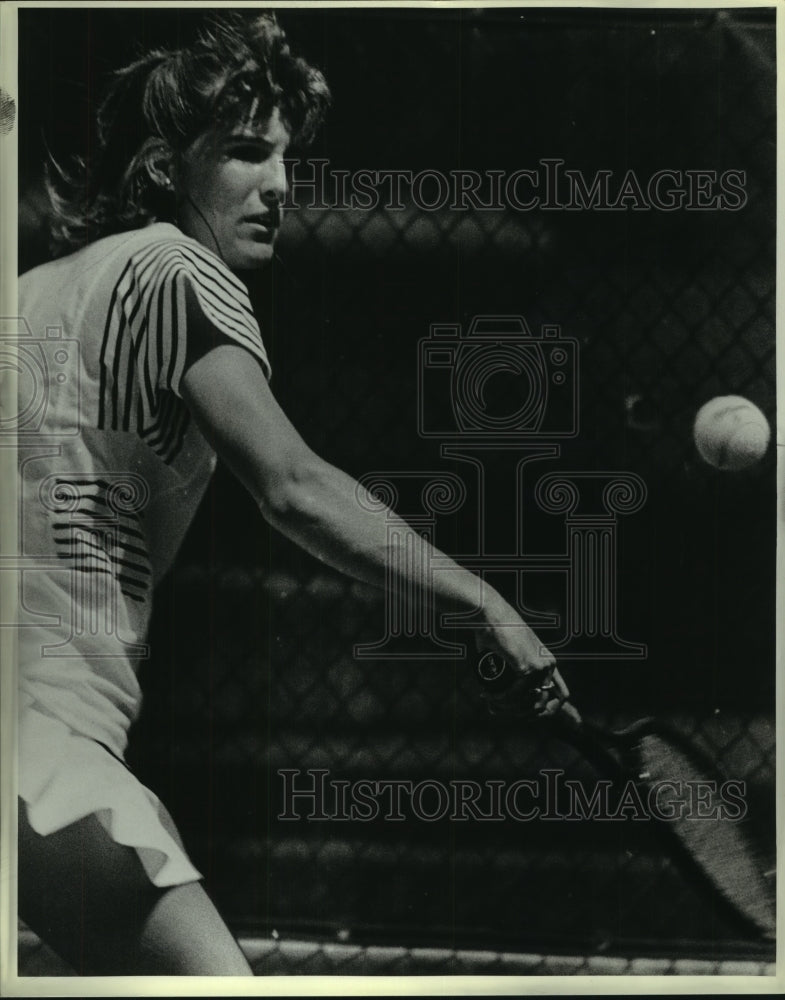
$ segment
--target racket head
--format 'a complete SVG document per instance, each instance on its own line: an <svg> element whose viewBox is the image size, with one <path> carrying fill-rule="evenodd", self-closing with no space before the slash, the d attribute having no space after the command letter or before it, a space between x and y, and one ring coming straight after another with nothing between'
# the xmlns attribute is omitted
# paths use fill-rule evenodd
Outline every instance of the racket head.
<svg viewBox="0 0 785 1000"><path fill-rule="evenodd" d="M764 864L746 812L746 803L736 795L728 799L729 786L740 784L727 781L712 758L678 730L654 718L644 718L623 729L610 731L585 723L580 727L562 726L560 735L576 746L593 765L618 783L631 780L636 784L660 835L666 838L676 860L688 879L714 892L728 917L767 938L773 938L776 926L775 882L764 875Z"/></svg>
<svg viewBox="0 0 785 1000"><path fill-rule="evenodd" d="M764 936L773 938L776 927L776 896L774 882L764 875L758 846L751 834L744 802L744 811L728 810L727 792L728 782L711 759L670 727L650 725L636 735L636 755L641 768L637 779L648 788L659 786L662 807L677 814L666 822L671 835L678 840L688 860L744 920ZM678 808L677 791L661 783L670 781L690 785L692 796L691 808L686 816Z"/></svg>
<svg viewBox="0 0 785 1000"><path fill-rule="evenodd" d="M643 718L620 730L604 729L581 719L580 714L562 711L546 722L556 735L574 746L597 770L611 779L618 788L631 779L643 792L646 803L656 802L655 829L668 840L669 849L687 877L711 891L725 913L760 935L773 939L776 926L775 887L764 874L758 848L743 814L737 820L729 816L723 792L727 782L711 757L698 749L683 733L653 717ZM478 679L487 690L508 691L511 680L503 658L488 653L477 666ZM677 798L686 789L701 788L703 816L681 808ZM512 712L520 715L527 702L510 705Z"/></svg>

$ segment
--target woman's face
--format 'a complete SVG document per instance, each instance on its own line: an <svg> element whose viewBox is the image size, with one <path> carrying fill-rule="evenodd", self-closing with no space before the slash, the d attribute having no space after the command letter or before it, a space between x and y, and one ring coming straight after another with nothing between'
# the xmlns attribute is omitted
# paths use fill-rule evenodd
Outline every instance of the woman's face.
<svg viewBox="0 0 785 1000"><path fill-rule="evenodd" d="M282 205L287 189L284 159L290 136L276 107L266 124L238 125L228 136L218 137L211 133L202 136L191 145L183 157L181 170L176 182L178 205L178 223L184 232L218 254L233 271L253 269L271 258L275 239L283 217Z"/></svg>

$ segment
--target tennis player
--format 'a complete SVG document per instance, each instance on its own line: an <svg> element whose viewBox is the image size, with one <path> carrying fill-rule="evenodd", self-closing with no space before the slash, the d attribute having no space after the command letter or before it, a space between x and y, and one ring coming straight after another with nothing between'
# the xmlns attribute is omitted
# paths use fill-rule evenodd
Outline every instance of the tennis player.
<svg viewBox="0 0 785 1000"><path fill-rule="evenodd" d="M119 72L98 114L100 149L76 185L50 184L57 257L20 278L20 311L35 337L62 344L62 373L54 363L40 437L57 445L24 453L20 466L25 554L38 560L24 575L20 637L19 910L21 917L80 974L245 975L252 970L204 890L173 823L160 802L123 763L128 731L141 706L136 671L149 623L154 587L170 567L220 456L246 486L269 523L325 562L362 581L384 587L389 566L409 565L388 552L390 511L359 502L359 484L315 455L281 411L269 387L270 365L242 277L268 263L282 222L286 185L284 157L291 142L306 143L323 118L330 94L322 74L293 55L273 15L215 14L192 45L176 51L155 51ZM539 711L553 713L568 694L549 653L500 595L456 564L427 582L422 554L395 584L407 592L426 585L437 610L483 609L478 646L504 655L522 675L541 670L555 681ZM398 544L405 547L412 531L401 521Z"/></svg>

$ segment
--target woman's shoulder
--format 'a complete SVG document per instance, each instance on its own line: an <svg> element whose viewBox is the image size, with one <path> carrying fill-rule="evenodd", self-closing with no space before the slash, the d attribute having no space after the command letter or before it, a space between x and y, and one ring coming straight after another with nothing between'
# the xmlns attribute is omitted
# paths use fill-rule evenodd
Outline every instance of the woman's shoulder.
<svg viewBox="0 0 785 1000"><path fill-rule="evenodd" d="M135 261L143 263L147 272L160 268L169 274L184 269L199 281L206 280L218 283L244 295L248 291L240 280L217 253L185 234L174 224L167 222L158 222L136 231L133 244L127 247Z"/></svg>
<svg viewBox="0 0 785 1000"><path fill-rule="evenodd" d="M208 259L223 267L223 262L200 244L186 235L175 225L169 222L153 222L145 227L108 236L93 245L101 256L112 253L115 247L123 254L133 258L153 261L159 259L170 259L174 256L179 256L185 259Z"/></svg>
<svg viewBox="0 0 785 1000"><path fill-rule="evenodd" d="M206 298L245 313L252 313L246 287L216 253L186 235L176 226L167 222L156 222L142 228L105 236L70 254L39 265L20 276L18 285L21 304L30 310L37 301L44 301L49 307L55 299L63 306L70 302L103 301L107 296L146 301L150 296L165 295L184 279L200 301Z"/></svg>
<svg viewBox="0 0 785 1000"><path fill-rule="evenodd" d="M153 222L141 228L125 230L106 235L68 253L37 265L24 273L21 278L45 268L67 268L72 265L80 266L84 262L92 260L104 261L117 255L134 255L156 247L162 250L181 248L190 256L208 260L216 266L225 268L225 264L219 256L193 239L187 236L173 222Z"/></svg>
<svg viewBox="0 0 785 1000"><path fill-rule="evenodd" d="M55 273L66 273L70 271L81 273L100 264L105 264L118 257L132 255L150 245L167 241L176 242L178 237L185 238L176 227L166 223L156 223L142 228L119 232L104 236L56 257L46 260L27 270L19 276L19 282L28 283Z"/></svg>

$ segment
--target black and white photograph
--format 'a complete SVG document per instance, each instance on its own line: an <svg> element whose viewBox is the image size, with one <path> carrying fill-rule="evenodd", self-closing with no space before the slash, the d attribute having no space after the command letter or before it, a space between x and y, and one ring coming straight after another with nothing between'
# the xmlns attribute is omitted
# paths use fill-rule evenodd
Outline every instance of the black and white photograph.
<svg viewBox="0 0 785 1000"><path fill-rule="evenodd" d="M139 977L162 977L163 994L251 992L417 993L776 992L783 983L777 961L777 542L779 521L776 351L777 3L455 6L3 4L0 151L4 262L0 276L0 458L2 462L3 978L3 995L139 995Z"/></svg>

